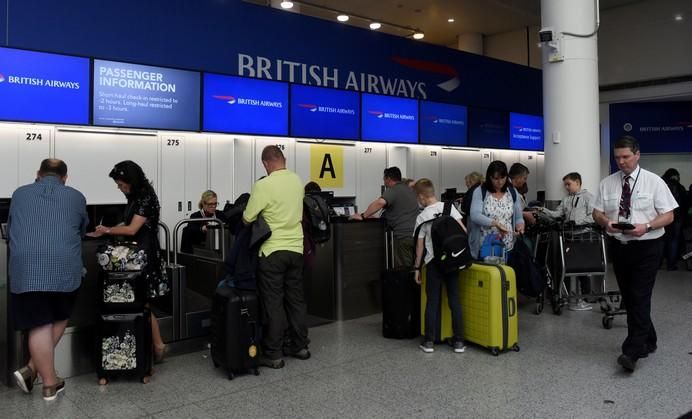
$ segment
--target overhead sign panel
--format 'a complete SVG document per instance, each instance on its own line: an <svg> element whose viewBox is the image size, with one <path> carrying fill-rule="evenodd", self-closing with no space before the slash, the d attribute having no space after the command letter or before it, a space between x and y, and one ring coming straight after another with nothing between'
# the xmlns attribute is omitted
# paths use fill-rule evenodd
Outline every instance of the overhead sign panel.
<svg viewBox="0 0 692 419"><path fill-rule="evenodd" d="M291 85L291 136L297 137L359 140L360 110L359 93L332 89L300 85Z"/></svg>
<svg viewBox="0 0 692 419"><path fill-rule="evenodd" d="M510 113L510 148L513 149L539 151L543 151L544 147L544 134L543 117L539 116L514 113Z"/></svg>
<svg viewBox="0 0 692 419"><path fill-rule="evenodd" d="M469 145L474 147L507 149L509 145L508 136L508 116L507 112L486 109L474 108L470 108L469 113L469 127L468 131L469 139Z"/></svg>
<svg viewBox="0 0 692 419"><path fill-rule="evenodd" d="M409 99L369 94L362 94L362 141L374 141L408 143L418 143L418 102L413 99Z"/></svg>
<svg viewBox="0 0 692 419"><path fill-rule="evenodd" d="M288 135L288 84L279 82L213 74L204 74L204 86L203 101L204 105L203 120L203 129L207 131L267 135Z"/></svg>
<svg viewBox="0 0 692 419"><path fill-rule="evenodd" d="M425 101L420 101L420 142L423 144L457 146L468 146L467 131L468 122L467 117L467 108L464 106L438 103Z"/></svg>
<svg viewBox="0 0 692 419"><path fill-rule="evenodd" d="M0 48L0 120L74 124L89 124L89 59L85 58L4 48Z"/></svg>
<svg viewBox="0 0 692 419"><path fill-rule="evenodd" d="M93 121L95 125L199 131L199 106L200 76L197 72L108 61L94 60L94 76Z"/></svg>

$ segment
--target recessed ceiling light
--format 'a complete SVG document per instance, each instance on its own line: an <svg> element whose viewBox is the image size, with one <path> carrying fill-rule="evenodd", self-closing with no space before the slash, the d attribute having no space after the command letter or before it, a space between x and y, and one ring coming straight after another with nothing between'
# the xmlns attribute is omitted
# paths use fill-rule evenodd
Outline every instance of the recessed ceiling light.
<svg viewBox="0 0 692 419"><path fill-rule="evenodd" d="M369 26L371 30L376 30L380 29L382 25L378 22L371 22Z"/></svg>
<svg viewBox="0 0 692 419"><path fill-rule="evenodd" d="M337 16L337 20L340 22L347 22L349 20L349 16L344 14L341 14Z"/></svg>
<svg viewBox="0 0 692 419"><path fill-rule="evenodd" d="M289 9L293 8L294 4L293 2L289 1L283 1L280 3L280 7L284 9Z"/></svg>
<svg viewBox="0 0 692 419"><path fill-rule="evenodd" d="M448 21L448 23L454 23L455 21L455 19L454 18L450 18L446 21Z"/></svg>
<svg viewBox="0 0 692 419"><path fill-rule="evenodd" d="M681 21L683 20L683 16L682 14L679 14L675 15L674 19L677 21Z"/></svg>
<svg viewBox="0 0 692 419"><path fill-rule="evenodd" d="M419 40L424 38L424 33L419 31L418 31L414 33L413 36L414 39Z"/></svg>

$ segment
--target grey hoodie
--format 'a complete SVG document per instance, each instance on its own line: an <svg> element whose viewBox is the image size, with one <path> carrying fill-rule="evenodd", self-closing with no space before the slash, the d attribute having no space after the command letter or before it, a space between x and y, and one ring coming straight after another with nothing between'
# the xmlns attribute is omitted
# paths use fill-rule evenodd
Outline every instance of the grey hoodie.
<svg viewBox="0 0 692 419"><path fill-rule="evenodd" d="M573 221L578 225L595 223L592 216L593 208L594 196L584 188L582 190L573 195L569 195L563 198L558 207L554 210L543 209L543 212L548 215L554 218L562 217L566 221Z"/></svg>

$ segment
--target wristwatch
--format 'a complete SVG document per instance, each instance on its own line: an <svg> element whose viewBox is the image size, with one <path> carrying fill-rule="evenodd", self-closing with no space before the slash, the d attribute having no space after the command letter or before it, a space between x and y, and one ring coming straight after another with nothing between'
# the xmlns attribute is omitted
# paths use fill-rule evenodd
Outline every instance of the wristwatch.
<svg viewBox="0 0 692 419"><path fill-rule="evenodd" d="M646 223L646 231L649 232L653 231L653 229L650 223Z"/></svg>

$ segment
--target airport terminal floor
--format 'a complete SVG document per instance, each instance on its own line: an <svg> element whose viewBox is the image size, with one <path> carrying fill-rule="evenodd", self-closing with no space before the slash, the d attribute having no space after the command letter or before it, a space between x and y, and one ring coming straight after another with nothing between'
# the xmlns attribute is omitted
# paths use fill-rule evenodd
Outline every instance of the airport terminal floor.
<svg viewBox="0 0 692 419"><path fill-rule="evenodd" d="M438 346L432 355L418 350L419 340L403 341L384 339L381 335L381 316L377 315L315 327L310 330L312 358L306 361L289 358L282 370L261 369L260 376L246 375L229 381L221 371L214 369L206 351L170 357L156 368L150 384L144 385L136 381L119 380L102 387L97 386L95 373L67 379L65 392L54 402L45 403L38 387L28 396L17 389L0 386L0 418L130 418L145 417L168 418L293 417L297 418L454 417L491 418L613 418L617 417L676 418L692 409L691 387L692 365L692 330L689 326L692 278L688 271L667 272L660 270L654 293L652 314L659 336L658 351L639 362L633 375L627 374L615 363L626 331L624 317L617 317L611 331L601 327L601 313L565 311L561 316L552 315L548 309L539 316L532 314L533 302L520 305L519 352L509 352L493 358L485 349L469 346L464 354L456 354L448 347Z"/></svg>

